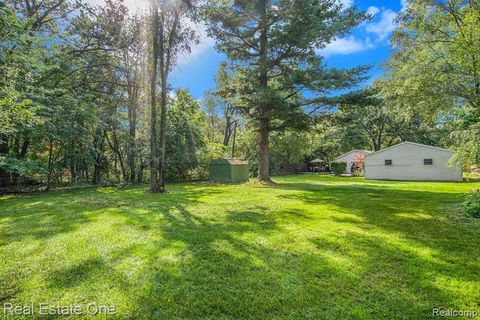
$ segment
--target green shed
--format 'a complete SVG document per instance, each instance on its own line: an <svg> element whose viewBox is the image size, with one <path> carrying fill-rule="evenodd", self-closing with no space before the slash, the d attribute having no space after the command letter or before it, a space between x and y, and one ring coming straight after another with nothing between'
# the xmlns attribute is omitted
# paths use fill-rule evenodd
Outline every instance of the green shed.
<svg viewBox="0 0 480 320"><path fill-rule="evenodd" d="M209 181L219 182L236 183L248 181L249 177L249 173L248 162L240 159L226 158L219 158L211 163L209 166Z"/></svg>

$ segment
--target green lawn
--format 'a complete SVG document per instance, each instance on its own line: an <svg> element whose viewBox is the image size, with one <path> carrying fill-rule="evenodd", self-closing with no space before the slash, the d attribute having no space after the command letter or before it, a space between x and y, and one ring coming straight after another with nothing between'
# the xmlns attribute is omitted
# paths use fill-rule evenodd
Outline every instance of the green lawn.
<svg viewBox="0 0 480 320"><path fill-rule="evenodd" d="M366 181L361 178L338 178L313 175L276 177L277 186L193 184L171 185L169 195L145 194L146 187L104 188L0 197L0 318L4 302L19 305L44 302L50 305L80 305L84 307L89 303L114 306L117 314L111 318L166 319L425 319L432 317L432 308L480 310L480 223L461 217L456 206L467 192L480 187L480 183L437 183Z"/></svg>

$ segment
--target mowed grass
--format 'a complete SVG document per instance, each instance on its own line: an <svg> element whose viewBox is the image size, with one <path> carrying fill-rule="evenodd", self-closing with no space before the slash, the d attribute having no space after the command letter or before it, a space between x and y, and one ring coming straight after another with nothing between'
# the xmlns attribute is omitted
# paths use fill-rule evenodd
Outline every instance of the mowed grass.
<svg viewBox="0 0 480 320"><path fill-rule="evenodd" d="M0 197L0 317L4 303L23 305L42 302L51 305L109 305L116 307L116 314L109 318L157 319L432 319L432 308L480 311L480 223L461 217L457 206L467 192L480 187L479 183L441 183L366 181L361 178L341 178L313 175L276 177L277 186L196 184L177 184L168 186L170 193L162 195L146 193L146 186L90 189ZM75 318L89 318L85 314Z"/></svg>

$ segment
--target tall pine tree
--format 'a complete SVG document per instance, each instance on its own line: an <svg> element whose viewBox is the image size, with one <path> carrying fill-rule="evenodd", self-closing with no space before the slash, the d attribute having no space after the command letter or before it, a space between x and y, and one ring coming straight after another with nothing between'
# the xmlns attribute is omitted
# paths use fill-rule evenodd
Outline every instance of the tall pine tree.
<svg viewBox="0 0 480 320"><path fill-rule="evenodd" d="M257 125L259 147L258 154L259 164L258 181L269 182L269 132L296 126L306 123L306 109L318 107L324 99L333 90L348 88L360 80L360 75L367 69L362 67L348 70L327 69L319 54L320 50L336 38L343 36L367 17L363 12L359 12L355 7L345 8L335 0L237 0L232 3L219 0L208 2L204 12L210 35L216 39L217 48L226 54L234 74L230 87L235 100L235 105L244 116Z"/></svg>

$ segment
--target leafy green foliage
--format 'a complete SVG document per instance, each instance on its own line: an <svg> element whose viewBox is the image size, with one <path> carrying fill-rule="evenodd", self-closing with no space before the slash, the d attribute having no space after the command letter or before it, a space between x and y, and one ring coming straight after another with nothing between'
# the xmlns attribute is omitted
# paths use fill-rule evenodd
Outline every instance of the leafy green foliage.
<svg viewBox="0 0 480 320"><path fill-rule="evenodd" d="M202 113L199 105L186 90L177 90L172 106L168 111L167 118L167 143L166 147L167 163L167 177L170 181L183 180L193 177L205 177L207 165L209 159L201 158L205 151L206 143L203 129L206 125L206 120L204 114Z"/></svg>
<svg viewBox="0 0 480 320"><path fill-rule="evenodd" d="M304 132L299 132L288 130L290 131L276 132L272 133L271 140L271 155L272 163L271 167L274 169L279 167L280 165L284 164L303 163L305 155L310 153L310 140L308 134Z"/></svg>
<svg viewBox="0 0 480 320"><path fill-rule="evenodd" d="M35 176L39 174L45 174L45 169L42 164L39 160L29 159L30 158L24 159L19 159L15 157L7 156L9 157L0 156L0 168L10 173L14 173L26 177L31 177Z"/></svg>
<svg viewBox="0 0 480 320"><path fill-rule="evenodd" d="M347 167L347 163L342 161L333 161L330 163L330 167L333 173L338 176L345 172L345 171Z"/></svg>
<svg viewBox="0 0 480 320"><path fill-rule="evenodd" d="M30 107L31 101L27 99L21 99L18 92L12 91L3 92L7 95L0 99L0 134L4 134L13 133L17 129L23 127L32 128L36 124L40 123L40 119Z"/></svg>
<svg viewBox="0 0 480 320"><path fill-rule="evenodd" d="M472 193L468 195L462 205L465 213L468 216L474 218L480 218L480 190L476 190L478 191Z"/></svg>
<svg viewBox="0 0 480 320"><path fill-rule="evenodd" d="M478 149L480 94L480 28L479 24L480 8L477 1L446 0L436 1L410 0L406 9L399 17L400 26L396 31L392 39L396 49L388 63L389 67L382 86L383 96L405 110L412 110L417 114L428 119L433 119L438 122L437 127L446 127L452 134L450 142L459 152L452 161L469 164L479 163L480 159Z"/></svg>
<svg viewBox="0 0 480 320"><path fill-rule="evenodd" d="M388 147L403 141L409 141L431 145L442 145L448 132L439 123L437 119L426 116L417 110L400 107L395 100L383 98L380 89L384 84L381 82L377 82L365 89L345 95L341 100L339 109L333 115L333 119L336 125L335 130L341 134L341 139L350 139L354 147L349 150L357 148L377 151L383 148Z"/></svg>

